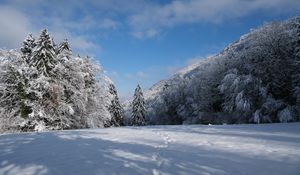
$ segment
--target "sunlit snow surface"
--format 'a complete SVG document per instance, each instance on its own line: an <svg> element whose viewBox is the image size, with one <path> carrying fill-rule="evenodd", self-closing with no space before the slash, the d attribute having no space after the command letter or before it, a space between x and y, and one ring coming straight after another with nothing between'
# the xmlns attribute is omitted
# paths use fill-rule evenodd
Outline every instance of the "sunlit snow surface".
<svg viewBox="0 0 300 175"><path fill-rule="evenodd" d="M150 174L156 175L163 174L173 175L178 174L223 175L300 175L300 123L284 124L248 125L234 125L212 126L197 125L183 126L159 126L137 127L127 127L103 129L93 129L36 133L10 134L0 135L0 175L18 174L22 175L63 174L88 174L126 174L130 175L139 174L145 175Z"/></svg>

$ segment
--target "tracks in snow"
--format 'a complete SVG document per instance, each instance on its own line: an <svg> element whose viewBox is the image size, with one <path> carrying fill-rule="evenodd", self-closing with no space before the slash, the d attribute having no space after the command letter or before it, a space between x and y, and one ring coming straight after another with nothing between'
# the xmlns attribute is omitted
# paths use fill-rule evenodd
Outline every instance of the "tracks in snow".
<svg viewBox="0 0 300 175"><path fill-rule="evenodd" d="M164 153L163 151L169 148L170 144L176 140L173 140L168 133L157 130L153 130L153 132L154 132L158 135L163 139L163 144L158 146L156 146L157 150L158 151L154 153L152 157L153 160L156 161L157 167L159 168L152 170L153 175L161 175L160 169L161 170L163 168L164 164L166 164L168 160L163 157Z"/></svg>

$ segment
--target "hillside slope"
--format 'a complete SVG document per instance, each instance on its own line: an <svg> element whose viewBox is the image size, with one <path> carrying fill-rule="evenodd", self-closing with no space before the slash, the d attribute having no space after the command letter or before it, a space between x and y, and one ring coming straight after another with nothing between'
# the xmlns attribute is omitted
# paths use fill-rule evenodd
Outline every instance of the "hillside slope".
<svg viewBox="0 0 300 175"><path fill-rule="evenodd" d="M252 29L249 33L244 35L238 40L231 44L218 54L202 60L183 69L168 79L160 81L151 87L145 94L148 107L148 119L151 124L213 123L219 124L224 123L282 122L295 121L300 120L300 70L300 16L299 16L286 21L269 23L257 29Z"/></svg>

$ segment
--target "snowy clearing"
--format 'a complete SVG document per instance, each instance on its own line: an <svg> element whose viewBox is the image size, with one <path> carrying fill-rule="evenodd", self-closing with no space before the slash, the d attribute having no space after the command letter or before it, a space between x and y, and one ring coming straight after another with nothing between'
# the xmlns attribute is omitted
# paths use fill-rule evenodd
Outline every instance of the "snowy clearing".
<svg viewBox="0 0 300 175"><path fill-rule="evenodd" d="M20 174L24 175L61 174L126 174L130 175L139 174L151 174L155 175L164 174L172 175L176 174L227 175L239 175L243 174L256 175L287 175L300 175L300 123L284 124L244 125L205 126L201 125L179 126L122 127L118 128L77 130L36 133L6 134L0 136L0 175Z"/></svg>

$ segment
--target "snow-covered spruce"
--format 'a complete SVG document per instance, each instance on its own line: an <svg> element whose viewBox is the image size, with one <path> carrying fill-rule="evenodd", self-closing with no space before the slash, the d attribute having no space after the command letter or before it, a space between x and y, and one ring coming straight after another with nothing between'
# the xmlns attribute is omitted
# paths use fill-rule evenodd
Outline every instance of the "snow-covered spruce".
<svg viewBox="0 0 300 175"><path fill-rule="evenodd" d="M32 35L31 33L29 34L28 34L27 38L23 41L23 45L20 50L21 50L23 59L28 63L29 63L29 58L30 58L33 51L33 47L34 49L36 45L35 39Z"/></svg>
<svg viewBox="0 0 300 175"><path fill-rule="evenodd" d="M0 54L1 58L0 68L0 132L7 131L23 131L42 130L63 129L110 126L111 116L107 108L107 101L111 101L111 96L109 93L109 86L112 82L109 79L103 72L99 64L95 64L90 58L83 58L73 56L67 39L60 43L56 48L53 40L45 29L36 41L30 33L24 41L20 51L15 50L7 51L1 50Z"/></svg>
<svg viewBox="0 0 300 175"><path fill-rule="evenodd" d="M123 109L120 103L118 96L117 91L114 85L110 83L109 90L110 93L113 97L111 101L111 105L110 103L109 109L111 116L111 125L116 126L122 126L123 124Z"/></svg>
<svg viewBox="0 0 300 175"><path fill-rule="evenodd" d="M37 69L37 73L41 76L47 76L45 77L54 76L54 74L55 74L53 70L55 67L57 63L56 55L54 46L53 45L52 40L49 35L47 29L43 30L37 42L36 47L33 48L33 51L31 56L29 59L29 65Z"/></svg>
<svg viewBox="0 0 300 175"><path fill-rule="evenodd" d="M146 123L145 118L146 112L145 103L142 90L139 84L138 84L135 90L135 91L132 103L132 119L131 124L137 126L145 125Z"/></svg>

